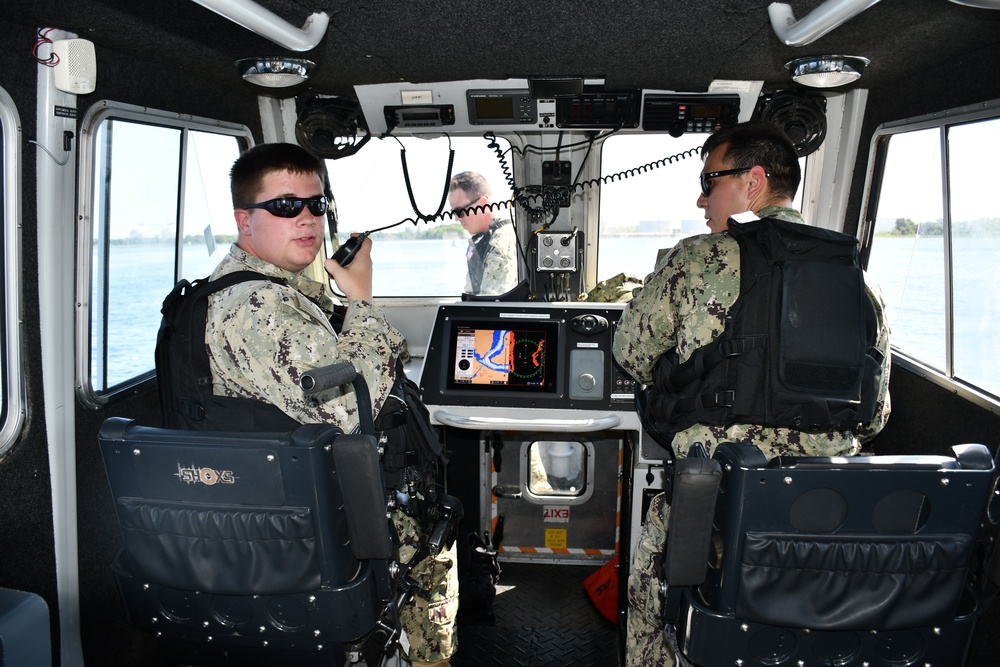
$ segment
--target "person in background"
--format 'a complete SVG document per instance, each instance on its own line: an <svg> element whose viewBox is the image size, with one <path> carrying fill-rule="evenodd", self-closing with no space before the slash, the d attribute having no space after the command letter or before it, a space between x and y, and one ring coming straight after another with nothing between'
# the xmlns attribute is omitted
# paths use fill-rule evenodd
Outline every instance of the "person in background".
<svg viewBox="0 0 1000 667"><path fill-rule="evenodd" d="M367 237L354 260L345 268L329 258L324 267L347 298L347 309L339 334L330 322L334 306L327 286L301 274L314 261L321 247L327 203L323 188L325 165L298 145L277 143L258 145L244 152L231 167L230 180L238 239L210 277L214 280L231 272L248 270L283 279L284 285L263 280L239 283L210 296L205 331L215 394L269 402L300 423L331 423L350 433L360 424L355 393L336 388L305 398L298 382L302 373L343 360L350 360L370 388L374 415L379 412L396 379L397 360L405 341L372 302L371 240ZM419 562L410 574L425 589L401 610L402 623L410 641L409 658L414 666L446 666L456 649L455 620L458 604L457 563L453 546ZM419 523L396 508L391 515L400 537L400 559L405 563L421 544Z"/></svg>
<svg viewBox="0 0 1000 667"><path fill-rule="evenodd" d="M496 295L508 292L518 285L518 270L517 241L514 227L510 219L495 217L491 206L491 189L485 178L476 172L466 171L453 176L449 185L449 202L453 213L465 230L471 235L466 256L468 269L465 291L474 295Z"/></svg>
<svg viewBox="0 0 1000 667"><path fill-rule="evenodd" d="M724 332L728 315L740 292L740 246L728 231L730 218L750 210L760 218L803 224L803 216L791 206L801 177L795 147L777 126L765 123L751 122L725 128L710 136L702 148L701 193L697 200L713 233L683 239L662 257L624 312L613 342L613 357L638 383L651 384L654 366L666 352L673 350L681 363ZM858 454L861 444L879 433L889 415L889 333L881 297L868 288L878 322L877 349L884 355L878 386L874 419L858 431L804 432L785 427L744 424L697 423L673 435L671 443L674 456L685 457L694 444L702 444L710 457L716 446L724 442L749 442L759 447L768 458L783 455L842 456ZM629 667L673 665L675 661L666 639L657 567L666 543L668 511L663 493L653 498L634 551L628 582L628 618L626 636L626 663Z"/></svg>

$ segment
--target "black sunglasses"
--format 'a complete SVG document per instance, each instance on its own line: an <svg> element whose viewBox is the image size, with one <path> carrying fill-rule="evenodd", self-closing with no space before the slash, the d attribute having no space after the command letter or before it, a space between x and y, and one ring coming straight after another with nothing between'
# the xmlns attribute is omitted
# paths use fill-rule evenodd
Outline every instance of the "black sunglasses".
<svg viewBox="0 0 1000 667"><path fill-rule="evenodd" d="M463 206L452 208L451 211L454 216L461 218L477 212L477 211L469 210L476 206L482 197L482 194Z"/></svg>
<svg viewBox="0 0 1000 667"><path fill-rule="evenodd" d="M723 176L739 174L749 171L752 167L745 168L739 168L719 171L706 173L701 173L700 178L701 192L704 197L708 197L712 187L711 179L717 178Z"/></svg>
<svg viewBox="0 0 1000 667"><path fill-rule="evenodd" d="M282 197L241 207L245 209L264 209L276 217L287 218L293 218L299 215L306 206L313 216L319 216L325 214L328 208L327 198L321 194L310 198L290 197Z"/></svg>

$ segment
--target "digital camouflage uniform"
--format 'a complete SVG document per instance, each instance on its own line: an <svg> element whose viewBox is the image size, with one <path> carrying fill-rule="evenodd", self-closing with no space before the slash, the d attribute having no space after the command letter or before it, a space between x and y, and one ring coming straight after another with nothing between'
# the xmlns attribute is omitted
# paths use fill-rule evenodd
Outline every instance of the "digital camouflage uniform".
<svg viewBox="0 0 1000 667"><path fill-rule="evenodd" d="M738 297L740 281L739 245L727 232L684 238L660 260L622 316L613 344L614 357L638 382L651 383L654 363L666 352L675 347L682 363L698 348L710 342L723 332L727 313ZM656 561L665 548L668 508L661 493L652 500L636 545L628 581L628 620L626 638L626 664L631 667L675 664L665 642ZM769 458L780 455L845 456L858 454L860 441L849 432L806 433L789 429L737 424L729 426L697 424L675 435L671 445L677 457L684 457L693 443L703 443L710 455L721 442L752 442ZM877 348L885 355L875 418L861 430L861 443L878 434L889 415L889 330L884 318L884 305L878 292L869 287L869 296L875 306L879 325ZM802 216L792 208L772 207L760 211L758 215L802 224Z"/></svg>
<svg viewBox="0 0 1000 667"><path fill-rule="evenodd" d="M456 544L449 549L442 549L438 556L424 558L410 574L423 590L417 592L412 601L400 610L400 616L410 644L408 655L409 660L430 663L435 663L454 655L458 645L455 623L458 611L459 591ZM399 510L392 515L400 537L400 560L405 563L420 546L420 530L415 520Z"/></svg>
<svg viewBox="0 0 1000 667"><path fill-rule="evenodd" d="M467 255L468 269L466 291L470 293L488 295L503 294L515 288L518 283L518 263L516 234L511 220L495 218L491 223L487 233L473 235L469 240Z"/></svg>
<svg viewBox="0 0 1000 667"><path fill-rule="evenodd" d="M351 301L339 336L329 322L334 304L323 284L276 267L234 246L212 274L212 279L237 271L249 270L287 280L287 286L264 281L242 282L210 296L206 324L206 340L213 380L213 394L270 401L300 423L331 423L350 433L359 423L355 394L336 387L310 397L304 397L298 381L302 373L343 360L351 361L370 387L374 413L378 414L396 378L395 360L405 344L402 335L390 326L381 312L369 301ZM400 612L411 645L410 658L431 663L451 656L457 645L454 628L458 602L457 563L455 549L443 550L436 559L423 559L410 574L431 595L426 599L416 599ZM411 556L420 536L418 524L397 510L392 516L401 540L400 558L404 562Z"/></svg>
<svg viewBox="0 0 1000 667"><path fill-rule="evenodd" d="M586 302L626 303L632 300L634 293L642 286L643 282L641 278L627 273L619 273L611 278L601 281L587 293L585 298Z"/></svg>

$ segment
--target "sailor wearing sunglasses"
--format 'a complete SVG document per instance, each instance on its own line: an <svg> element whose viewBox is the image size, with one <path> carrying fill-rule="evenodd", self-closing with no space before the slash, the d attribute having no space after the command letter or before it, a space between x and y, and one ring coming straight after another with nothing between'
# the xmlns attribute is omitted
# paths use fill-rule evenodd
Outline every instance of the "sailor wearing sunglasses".
<svg viewBox="0 0 1000 667"><path fill-rule="evenodd" d="M373 409L377 415L394 380L394 359L402 344L402 336L389 326L381 312L372 303L371 241L366 239L354 262L347 268L328 260L324 267L346 297L348 308L341 331L336 333L329 319L335 307L324 279L305 275L322 247L328 203L323 188L324 163L303 149L291 144L263 144L248 150L233 165L230 176L238 239L212 275L212 279L237 271L253 271L267 278L280 278L284 284L264 280L239 283L210 297L206 331L214 393L269 401L300 423L330 422L349 432L359 423L354 393L332 390L318 401L306 401L298 385L298 374L349 357L371 388Z"/></svg>
<svg viewBox="0 0 1000 667"><path fill-rule="evenodd" d="M371 239L364 238L354 259L345 267L329 258L323 266L346 297L348 306L339 330L330 320L335 308L326 281L304 275L322 246L327 199L323 196L324 164L296 144L263 144L246 151L233 165L230 176L238 239L213 273L211 279L239 271L257 272L261 278L235 284L210 296L205 331L214 394L269 403L298 423L331 423L350 433L360 424L354 392L333 388L306 398L298 384L302 373L348 359L364 378L370 390L373 412L377 416L396 378L397 360L406 342L372 302ZM413 665L446 665L456 646L454 623L458 602L457 563L454 547L419 561L410 574L423 592L400 609L401 620L410 642L409 659ZM402 545L422 545L418 523L396 509L392 514ZM410 553L400 547L400 558L406 561Z"/></svg>
<svg viewBox="0 0 1000 667"><path fill-rule="evenodd" d="M855 245L849 236L824 231L813 236L792 203L802 176L795 147L779 127L768 123L750 122L724 128L709 137L702 149L704 164L697 203L713 233L682 239L665 253L621 316L613 343L613 358L638 382L660 388L653 380L666 375L677 382L677 389L658 393L654 418L672 426L674 414L683 414L684 424L660 431L660 438L678 459L686 456L696 444L710 456L718 444L726 442L752 443L769 459L778 456L845 456L857 454L862 443L878 434L889 415L889 333L881 297L858 280L848 288L833 280L808 282L808 290L824 315L806 322L803 289L786 303L776 297L755 299L754 285L771 285L768 262L755 263L754 257L764 257L764 245L752 239L797 235L791 245L798 257L788 275L832 276L815 266L826 266L828 260L818 255L819 238L837 240L839 253ZM871 399L871 411L847 427L848 420L820 423L796 419L800 406L783 412L796 417L774 418L788 403L809 401L817 392L795 389L774 400L770 390L778 381L753 374L755 361L765 359L764 348L776 359L785 353L778 331L806 331L799 340L813 343L803 354L817 360L833 349L847 349L852 363L862 364L859 352L873 346L871 372L857 381ZM626 667L669 667L690 662L674 659L677 642L675 618L665 618L661 592L662 556L666 550L669 510L664 493L652 498L633 553L627 588ZM745 312L775 326L748 344ZM861 312L864 293L871 301L871 327L851 312ZM836 362L813 375L825 383L824 396L833 396L828 379ZM845 406L862 393L852 387L836 398ZM762 221L738 226L732 221L750 211ZM721 340L730 345L717 363L705 353L721 348ZM759 416L742 405L767 405L768 415ZM776 241L770 248L792 254ZM786 294L777 286L770 294ZM722 419L716 416L735 405ZM686 379L687 368L696 370Z"/></svg>

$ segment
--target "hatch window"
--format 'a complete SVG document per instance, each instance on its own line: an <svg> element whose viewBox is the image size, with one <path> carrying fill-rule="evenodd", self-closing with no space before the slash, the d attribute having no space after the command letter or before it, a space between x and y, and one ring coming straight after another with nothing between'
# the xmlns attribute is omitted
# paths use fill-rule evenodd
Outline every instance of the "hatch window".
<svg viewBox="0 0 1000 667"><path fill-rule="evenodd" d="M528 462L529 472L527 486L531 495L542 497L546 496L579 497L587 491L587 451L583 444L575 441L541 441L531 442L528 447Z"/></svg>

